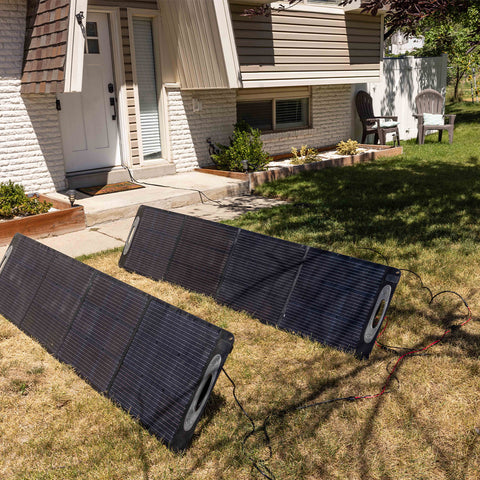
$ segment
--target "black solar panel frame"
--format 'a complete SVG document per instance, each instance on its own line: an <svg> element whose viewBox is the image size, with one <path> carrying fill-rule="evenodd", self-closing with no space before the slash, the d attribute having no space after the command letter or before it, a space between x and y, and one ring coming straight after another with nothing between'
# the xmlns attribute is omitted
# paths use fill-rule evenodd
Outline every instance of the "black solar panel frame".
<svg viewBox="0 0 480 480"><path fill-rule="evenodd" d="M375 329L373 340L366 341L365 333L368 325L372 326L372 318L375 314L376 304L371 302L362 312L363 318L358 319L354 334L350 334L350 342L340 341L330 338L321 338L307 330L293 328L290 321L291 307L290 302L295 302L296 289L303 281L302 267L308 255L325 255L331 258L336 258L345 264L356 263L356 270L372 268L382 268L382 279L378 279L378 285L371 286L370 294L372 298L377 298L386 287L390 288L385 311L389 306L400 277L400 273L397 269L376 263L298 244L237 228L238 233L232 248L231 253L225 264L217 290L212 296L219 302L238 310L245 310L265 323L272 324L289 331L309 337L315 340L355 354L362 359L369 356L379 329ZM282 304L278 309L281 313L278 318L275 314L247 305L240 305L241 301L230 301L224 293L225 288L237 252L238 239L247 234L255 237L261 242L276 241L285 243L297 248L305 248L305 255L301 262L298 262L298 271L290 277L292 283L289 289L285 285L283 297L277 301ZM140 263L130 262L129 257L136 248L133 243L124 249L119 264L122 266L128 264L127 270L159 280L159 275L153 276L148 274L148 269ZM152 217L165 215L163 210L152 207L141 206L137 213L137 220L141 226L144 220L145 210ZM333 319L330 327L336 335L341 334L340 324ZM132 237L141 236L142 232L138 229L132 229ZM156 255L160 256L169 254L157 249ZM175 215L184 217L184 223L190 216L176 213ZM183 287L192 289L192 285L187 286L177 281ZM224 227L224 225L214 222L209 222L214 225ZM325 299L335 293L329 292ZM155 256L155 252L149 252L150 256ZM198 288L194 290L209 293ZM172 256L168 261L172 262Z"/></svg>
<svg viewBox="0 0 480 480"><path fill-rule="evenodd" d="M196 363L199 359L191 358L191 349L185 348L183 359L184 364L192 366L201 374L191 386L192 394L182 400L186 407L173 435L168 438L161 436L161 428L157 425L151 425L140 415L138 420L170 448L177 451L186 449L191 441L196 426L204 410L207 399L216 382L218 374L233 346L233 335L229 332L143 292L131 286L20 234L16 234L7 250L8 254L0 261L0 292L17 264L25 263L21 253L36 252L31 258L36 260L39 251L49 259L49 265L44 267L40 273L41 281L34 285L34 289L27 292L31 298L22 317L14 315L16 325L32 337L38 340L32 333L39 333L33 328L34 322L23 323L37 297L42 291L42 283L46 279L53 264L60 261L72 265L89 276L84 281L88 284L80 296L81 300L75 308L71 319L63 327L61 339L56 338L54 342L45 341L44 337L40 342L49 352L61 361L71 364L80 376L90 383L96 390L108 396L128 412L134 405L124 405L115 395L114 387L118 375L122 370L123 364L152 304L160 304L168 311L173 323L181 318L189 329L196 325L201 325L215 337L214 341L200 343L197 349L205 347L203 362L199 367ZM115 330L107 331L108 323L100 316L112 312L101 305L97 305L99 330L92 336L94 323L88 321L82 326L80 322L83 307L90 301L94 301L95 284L109 285L115 287L109 294L97 295L97 304L113 302L118 289L123 289L119 296L125 296L124 306L128 310L132 296L144 301L130 323L130 328L122 338L115 336ZM201 376L208 372L209 362L221 356L215 376L210 372L208 379L209 385L208 392L204 395L202 405L197 405L200 386L207 380ZM6 307L9 303L0 301L0 314L9 320L10 310ZM91 355L76 356L74 350L75 345L90 350ZM148 371L148 365L142 364L144 353L139 351L137 361ZM98 357L113 360L109 365L99 365ZM95 374L99 368L109 371L98 380ZM166 345L172 340L168 338L158 338L156 343ZM46 331L53 331L56 327L55 322L47 323ZM188 428L184 418L193 407L194 415L189 417ZM124 309L122 319L117 318L118 322L124 321L126 311ZM156 317L148 319L152 322L163 320ZM18 284L18 290L22 292L22 285ZM173 372L162 372L167 376ZM177 332L177 336L181 336L182 332Z"/></svg>

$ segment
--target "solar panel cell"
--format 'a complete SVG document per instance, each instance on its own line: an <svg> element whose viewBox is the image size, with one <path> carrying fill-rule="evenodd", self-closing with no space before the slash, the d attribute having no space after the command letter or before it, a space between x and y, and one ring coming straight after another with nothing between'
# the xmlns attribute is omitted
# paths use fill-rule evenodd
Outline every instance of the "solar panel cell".
<svg viewBox="0 0 480 480"><path fill-rule="evenodd" d="M152 300L128 352L111 388L110 395L148 427L151 432L165 439L168 444L182 448L185 433L181 427L187 410L201 381L204 372L219 342L222 330L159 300ZM227 348L231 350L231 341Z"/></svg>
<svg viewBox="0 0 480 480"><path fill-rule="evenodd" d="M223 278L217 297L219 301L239 310L245 310L267 323L278 324L306 250L305 246L262 235L252 232L241 230L234 248Z"/></svg>
<svg viewBox="0 0 480 480"><path fill-rule="evenodd" d="M35 338L51 353L56 354L72 323L94 275L94 270L81 263L63 255L56 255L51 262L49 269L34 298L21 326L26 333Z"/></svg>
<svg viewBox="0 0 480 480"><path fill-rule="evenodd" d="M145 276L158 280L163 279L176 246L177 241L183 226L184 216L172 212L162 211L159 215L156 210L149 207L141 206L137 215L140 219L138 225L132 234L131 243L128 256L124 254L120 260L120 265L126 269L134 271L136 265L141 264L145 266ZM157 254L161 251L161 255Z"/></svg>
<svg viewBox="0 0 480 480"><path fill-rule="evenodd" d="M28 240L20 236L16 236L11 244L12 249L10 250L9 257L2 265L0 275L0 313L10 320L14 325L20 326L29 307L48 270L51 261L55 254L46 247L33 251L30 247Z"/></svg>
<svg viewBox="0 0 480 480"><path fill-rule="evenodd" d="M237 233L238 229L228 226L214 223L193 217L186 217L185 223L167 273L165 279L170 282L182 285L186 288L209 295L215 295L218 288L221 276Z"/></svg>
<svg viewBox="0 0 480 480"><path fill-rule="evenodd" d="M142 316L148 300L147 295L143 293L104 275L97 274L94 279L86 297L80 308L75 320L58 353L60 360L70 364L99 391L106 391L125 354L133 335L134 331Z"/></svg>

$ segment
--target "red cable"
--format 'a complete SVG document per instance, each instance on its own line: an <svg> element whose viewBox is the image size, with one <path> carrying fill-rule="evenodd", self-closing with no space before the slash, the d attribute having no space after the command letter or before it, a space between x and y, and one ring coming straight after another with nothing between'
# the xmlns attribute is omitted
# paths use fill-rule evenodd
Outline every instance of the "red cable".
<svg viewBox="0 0 480 480"><path fill-rule="evenodd" d="M385 317L385 325L381 332L380 333L377 337L375 341L375 345L379 347L381 347L377 342L377 341L382 335L386 329L388 324L388 319L389 318Z"/></svg>
<svg viewBox="0 0 480 480"><path fill-rule="evenodd" d="M356 396L355 399L360 399L375 398L379 397L384 394L389 384L391 378L398 366L403 360L407 356L422 352L430 348L439 343L444 339L447 334L452 332L452 329L448 328L450 329L446 329L441 337L427 346L417 350L413 350L402 355L399 358L390 372L384 384L382 389L379 393L371 395L360 396ZM469 314L467 320L460 324L454 327L457 329L462 327L472 320L472 313L468 305L467 307ZM385 330L386 326L385 327L381 333Z"/></svg>

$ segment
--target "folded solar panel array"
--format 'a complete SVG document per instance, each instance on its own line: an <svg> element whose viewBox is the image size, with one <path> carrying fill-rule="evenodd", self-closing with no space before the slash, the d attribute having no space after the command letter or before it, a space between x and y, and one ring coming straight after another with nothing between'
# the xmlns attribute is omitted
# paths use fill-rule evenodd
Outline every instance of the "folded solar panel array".
<svg viewBox="0 0 480 480"><path fill-rule="evenodd" d="M119 404L174 450L184 449L188 445L220 370L233 346L233 337L230 333L24 236L17 234L12 241L0 265L0 313L30 336L34 338L59 360L69 364L98 391L104 393Z"/></svg>
<svg viewBox="0 0 480 480"><path fill-rule="evenodd" d="M266 323L307 336L317 341L355 354L361 357L368 357L400 277L400 272L394 268L347 256L286 241L206 220L150 207L142 206L138 211L119 263L123 268L157 280L164 280L178 284L186 288L212 296L220 302L238 310L244 310Z"/></svg>

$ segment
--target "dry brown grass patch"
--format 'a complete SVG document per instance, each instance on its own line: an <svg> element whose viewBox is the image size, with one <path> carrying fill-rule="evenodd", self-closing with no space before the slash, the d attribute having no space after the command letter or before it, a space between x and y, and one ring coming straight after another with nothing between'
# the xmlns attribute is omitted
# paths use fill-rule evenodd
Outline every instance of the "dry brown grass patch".
<svg viewBox="0 0 480 480"><path fill-rule="evenodd" d="M480 425L478 324L474 322L446 343L435 347L429 356L415 357L402 364L386 395L377 399L329 404L306 410L295 410L298 406L329 398L378 393L396 356L375 348L369 361L360 361L349 355L262 324L247 315L216 304L212 299L163 282L156 282L117 268L117 252L88 259L86 263L136 287L231 331L235 336L235 346L224 367L237 384L237 396L258 425L270 414L269 431L273 455L267 463L279 479L461 479L477 480L480 469L480 455L475 427ZM220 376L190 449L182 455L174 455L125 413L79 378L71 368L56 361L38 345L0 317L0 457L0 479L203 479L236 479L261 478L242 451L242 437L249 429L249 424L233 400L231 384L224 375ZM422 345L442 333L445 322L465 318L457 300L447 297L431 308L413 280L405 277L398 289L390 316L390 325L382 339L386 343L405 345ZM246 451L255 459L269 458L264 438L260 433L247 440ZM478 293L474 293L471 304L478 304Z"/></svg>

